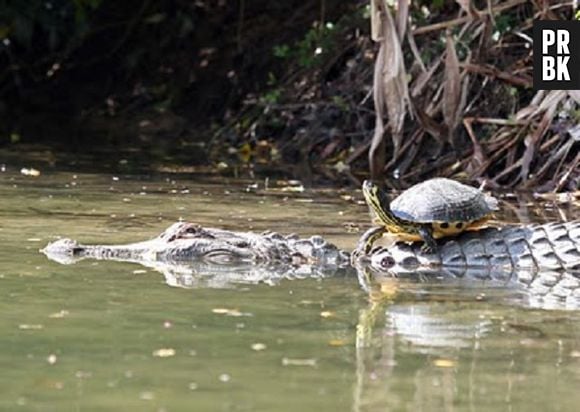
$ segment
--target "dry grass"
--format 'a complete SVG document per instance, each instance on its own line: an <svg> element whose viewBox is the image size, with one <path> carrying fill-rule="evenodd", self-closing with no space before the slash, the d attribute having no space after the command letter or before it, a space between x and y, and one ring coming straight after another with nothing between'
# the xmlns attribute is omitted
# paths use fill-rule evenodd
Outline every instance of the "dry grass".
<svg viewBox="0 0 580 412"><path fill-rule="evenodd" d="M486 9L478 11L470 0L458 1L458 17L420 27L414 27L408 37L409 50L414 57L414 69L407 72L396 71L396 79L408 79L408 86L413 92L412 108L402 104L403 99L387 99L397 90L385 83L374 82L376 127L369 159L372 171L379 170L388 175L394 172L402 180L416 181L429 177L433 174L464 177L469 180L485 180L492 185L545 191L576 190L580 181L579 154L579 133L573 129L578 123L578 92L554 91L530 92L532 72L531 23L533 19L570 18L573 5L543 1L528 2L512 0L493 5L489 0ZM514 95L531 95L528 102L525 97L516 100L517 111L504 117L489 117L485 107L494 106L492 88L511 90ZM424 62L416 50L424 50L444 36L446 45L442 53ZM386 41L377 39L380 44L375 70L394 77L394 67L380 58ZM389 133L392 141L392 160L386 164L380 156L372 152L373 148L386 147L384 140ZM389 13L373 6L373 23L389 28L393 23ZM504 13L519 26L502 33L498 33L497 20ZM401 113L408 114L418 112L418 122L407 121L406 142L401 137ZM384 110L376 102L387 103L387 115L390 120L392 110L396 115L396 122L389 121L387 133L383 129ZM417 150L418 145L427 146L424 137L427 133L436 141L435 150ZM405 33L391 34L391 42L404 37ZM402 42L398 45L391 45L390 49L405 50ZM469 144L457 142L463 135L467 135ZM462 59L458 58L457 45L463 49ZM408 10L402 6L401 13L407 15Z"/></svg>
<svg viewBox="0 0 580 412"><path fill-rule="evenodd" d="M342 32L338 47L323 65L312 69L292 71L285 81L281 100L275 103L252 99L230 125L241 141L268 141L281 155L281 164L292 164L290 172L304 179L318 174L333 180L349 180L355 183L367 176L369 166L373 177L385 179L387 185L402 188L436 175L485 182L492 187L518 188L539 191L576 191L580 183L580 121L580 92L552 91L532 91L532 24L535 19L570 19L575 13L572 2L540 0L474 1L464 0L446 4L445 9L428 15L413 2L398 0L394 8L387 8L383 0L371 0L371 34L366 35L357 28ZM283 126L274 129L269 126L273 123Z"/></svg>

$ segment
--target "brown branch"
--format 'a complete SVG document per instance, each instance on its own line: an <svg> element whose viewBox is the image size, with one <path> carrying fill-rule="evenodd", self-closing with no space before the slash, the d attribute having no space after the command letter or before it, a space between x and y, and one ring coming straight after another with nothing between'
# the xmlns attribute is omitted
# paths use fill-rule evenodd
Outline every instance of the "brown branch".
<svg viewBox="0 0 580 412"><path fill-rule="evenodd" d="M578 166L580 162L580 153L578 154L577 154L575 159L572 163L568 169L563 175L554 189L553 192L559 192L562 188L572 173Z"/></svg>
<svg viewBox="0 0 580 412"><path fill-rule="evenodd" d="M525 125L529 124L529 121L518 120L508 119L490 118L480 117L466 117L465 120L474 123L491 124L495 125L508 126L516 126Z"/></svg>
<svg viewBox="0 0 580 412"><path fill-rule="evenodd" d="M413 35L418 35L449 28L461 24L466 23L473 20L473 16L465 16L458 18L443 22L436 23L431 25L421 27L413 30ZM479 12L480 16L484 16L490 14L501 12L514 7L529 2L526 0L513 0L500 5L495 7L491 9L491 13L489 10L481 11Z"/></svg>
<svg viewBox="0 0 580 412"><path fill-rule="evenodd" d="M533 83L531 78L516 76L506 72L504 72L491 65L480 65L464 63L459 66L470 72L493 77L498 79L503 80L513 85L522 87L531 88Z"/></svg>

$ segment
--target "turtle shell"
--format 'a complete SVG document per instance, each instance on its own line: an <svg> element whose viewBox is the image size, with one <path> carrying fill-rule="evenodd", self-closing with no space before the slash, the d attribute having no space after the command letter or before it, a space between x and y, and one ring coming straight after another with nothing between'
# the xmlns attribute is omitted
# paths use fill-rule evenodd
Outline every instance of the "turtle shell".
<svg viewBox="0 0 580 412"><path fill-rule="evenodd" d="M497 199L487 196L482 191L447 178L434 178L411 187L395 199L390 205L392 213L397 217L404 220L420 223L441 222L467 222L480 219L497 209Z"/></svg>

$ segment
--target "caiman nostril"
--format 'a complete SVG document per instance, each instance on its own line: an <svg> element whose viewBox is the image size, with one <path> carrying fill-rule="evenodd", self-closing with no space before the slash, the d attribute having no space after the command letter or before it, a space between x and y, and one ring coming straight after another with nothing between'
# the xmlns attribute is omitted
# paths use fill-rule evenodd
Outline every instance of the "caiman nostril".
<svg viewBox="0 0 580 412"><path fill-rule="evenodd" d="M394 258L391 256L386 256L381 259L381 266L384 267L393 267L395 264L396 263Z"/></svg>

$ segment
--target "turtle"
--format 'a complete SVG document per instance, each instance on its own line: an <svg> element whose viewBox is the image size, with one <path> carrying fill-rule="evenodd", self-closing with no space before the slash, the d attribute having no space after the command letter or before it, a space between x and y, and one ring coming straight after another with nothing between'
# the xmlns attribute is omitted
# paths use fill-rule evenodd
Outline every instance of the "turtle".
<svg viewBox="0 0 580 412"><path fill-rule="evenodd" d="M373 221L377 226L370 229L360 238L358 250L369 254L374 242L388 232L398 240L413 242L424 241L423 248L425 252L433 252L437 250L437 244L435 239L454 236L464 231L474 231L487 227L486 222L497 208L497 200L491 196L487 196L480 190L447 178L434 178L413 186L398 196L393 202L389 203L386 193L370 180L364 181L362 188L365 200L373 217Z"/></svg>

